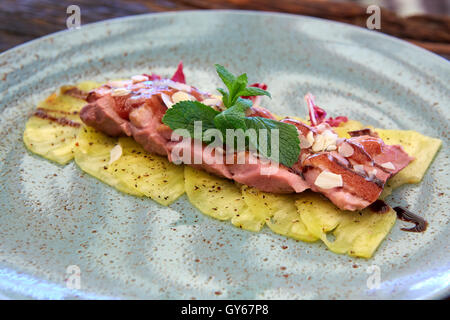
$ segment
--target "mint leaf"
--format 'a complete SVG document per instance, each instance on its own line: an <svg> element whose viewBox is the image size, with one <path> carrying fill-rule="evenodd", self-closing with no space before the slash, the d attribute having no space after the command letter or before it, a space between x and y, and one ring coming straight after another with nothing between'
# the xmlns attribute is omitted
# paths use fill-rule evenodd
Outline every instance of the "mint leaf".
<svg viewBox="0 0 450 320"><path fill-rule="evenodd" d="M246 100L241 98L239 98L236 103L232 107L225 110L218 114L214 119L214 123L217 128L221 130L224 137L226 136L226 129L241 129L246 130L247 128L245 122L245 111L251 107L252 105L251 101Z"/></svg>
<svg viewBox="0 0 450 320"><path fill-rule="evenodd" d="M181 101L169 108L166 112L161 121L173 130L182 129L187 129L191 138L194 138L194 122L198 121L202 121L202 133L209 129L215 128L214 119L220 112L212 108L197 101ZM203 134L202 139L203 141Z"/></svg>
<svg viewBox="0 0 450 320"><path fill-rule="evenodd" d="M266 157L282 164L288 167L290 167L297 162L300 152L300 143L297 130L294 125L260 117L246 117L245 122L248 129L254 129L259 133L261 129L266 129L267 131L266 141L261 141L259 134L258 137L258 141L250 141L262 155ZM273 146L271 142L274 128L278 130L279 137L277 150L272 150Z"/></svg>
<svg viewBox="0 0 450 320"><path fill-rule="evenodd" d="M234 75L232 74L226 69L222 66L218 64L215 64L216 70L219 76L222 80L230 92L232 90L232 86L236 79Z"/></svg>
<svg viewBox="0 0 450 320"><path fill-rule="evenodd" d="M225 90L221 88L217 88L217 92L218 90L222 95L222 101L225 107L228 108L229 104L229 95Z"/></svg>
<svg viewBox="0 0 450 320"><path fill-rule="evenodd" d="M248 83L247 75L245 73L236 78L236 79L232 85L232 87L230 91L229 92L228 103L228 107L231 107L236 101L239 97L239 92L244 90L246 87Z"/></svg>
<svg viewBox="0 0 450 320"><path fill-rule="evenodd" d="M258 96L265 95L271 98L271 94L267 91L256 87L249 87L245 88L239 92L238 93L239 96L245 96L243 97L254 96Z"/></svg>

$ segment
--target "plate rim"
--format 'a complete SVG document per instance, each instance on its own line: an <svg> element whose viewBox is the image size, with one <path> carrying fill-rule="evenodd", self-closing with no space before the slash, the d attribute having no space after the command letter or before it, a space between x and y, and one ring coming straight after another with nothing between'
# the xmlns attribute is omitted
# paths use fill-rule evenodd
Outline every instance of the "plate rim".
<svg viewBox="0 0 450 320"><path fill-rule="evenodd" d="M399 45L406 46L412 50L425 54L436 63L450 67L450 61L430 51L413 44L405 40L379 32L374 32L365 28L341 22L319 18L289 13L275 12L264 12L252 10L240 10L220 9L218 10L194 10L174 11L147 13L135 15L119 17L90 23L83 24L81 28L83 30L94 28L101 28L113 23L121 23L128 20L151 19L156 16L172 16L196 14L208 15L225 14L248 16L263 16L288 17L292 19L302 19L340 26L340 28L346 28L352 32L361 32L366 34L371 37L378 37L379 40L386 39L398 43ZM53 38L63 37L69 32L73 32L78 30L64 29L23 43L0 53L0 61L15 53L20 50L26 49L35 44ZM428 295L421 296L420 299L442 299L448 297L450 293L450 287L448 287ZM3 298L0 291L0 299ZM7 297L9 294L2 294Z"/></svg>

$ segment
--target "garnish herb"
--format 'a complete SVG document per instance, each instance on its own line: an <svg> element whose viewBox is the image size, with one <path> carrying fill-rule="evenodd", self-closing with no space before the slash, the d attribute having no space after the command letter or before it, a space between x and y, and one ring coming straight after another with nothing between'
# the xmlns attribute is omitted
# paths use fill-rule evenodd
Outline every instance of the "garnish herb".
<svg viewBox="0 0 450 320"><path fill-rule="evenodd" d="M221 131L225 143L226 129L240 129L246 131L251 129L256 131L257 135L257 139L251 138L247 138L247 148L259 151L261 155L278 162L288 167L290 167L297 162L300 152L300 143L297 130L294 125L281 122L261 117L246 117L246 110L252 107L252 101L240 97L263 95L271 97L270 93L262 89L254 87L247 87L248 83L247 75L245 73L237 77L232 74L221 65L215 64L216 70L219 76L228 90L220 88L216 89L222 94L222 100L226 109L221 112L217 111L211 107L196 101L183 101L179 102L168 109L162 120L167 125L173 130L180 129L187 129L193 138L194 130L194 122L201 121L203 132L209 129L217 129ZM274 129L278 131L278 154L272 154L272 134ZM260 135L259 131L265 129L267 134ZM203 142L210 143L209 139L202 137Z"/></svg>

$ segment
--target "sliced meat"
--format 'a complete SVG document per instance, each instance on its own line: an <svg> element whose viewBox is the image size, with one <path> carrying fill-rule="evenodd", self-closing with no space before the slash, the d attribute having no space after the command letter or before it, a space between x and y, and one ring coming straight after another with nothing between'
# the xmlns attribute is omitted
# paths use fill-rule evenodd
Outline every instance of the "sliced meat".
<svg viewBox="0 0 450 320"><path fill-rule="evenodd" d="M188 138L184 138L179 141L169 143L168 146L169 149L168 156L169 161L178 164L183 163L195 168L200 169L224 178L232 179L233 177L226 163L225 154L217 151L221 149L208 148L206 144Z"/></svg>
<svg viewBox="0 0 450 320"><path fill-rule="evenodd" d="M328 123L321 121L313 127L292 118L286 118L280 121L292 124L297 128L301 144L301 151L298 162L291 168L272 163L249 152L227 153L220 147L214 148L198 141L175 136L170 128L162 123L162 118L174 100L186 97L200 101L207 99L211 100L212 95L204 93L193 87L166 79L155 78L154 81L135 81L141 78L150 79L146 77L134 77L133 81L114 82L101 87L88 95L89 104L82 109L80 116L84 123L112 136L126 135L131 136L147 151L165 156L173 163L183 163L219 176L272 193L299 193L309 188L326 196L339 208L347 210L360 210L377 200L383 189L386 180L406 166L412 160L400 146L388 146L372 131L355 132L353 137L347 139L339 138ZM257 116L275 120L275 116L265 109L255 105L247 111L247 116Z"/></svg>
<svg viewBox="0 0 450 320"><path fill-rule="evenodd" d="M313 191L322 193L326 196L337 206L342 209L349 210L355 210L365 208L371 203L377 200L383 189L384 181L380 181L375 177L372 179L362 174L355 172L351 167L345 166L342 162L338 161L330 153L318 153L310 156L302 163L303 171L303 175ZM342 186L327 189L317 185L316 180L320 173L326 171L338 175L342 178ZM347 199L352 199L351 203Z"/></svg>
<svg viewBox="0 0 450 320"><path fill-rule="evenodd" d="M309 188L308 184L303 179L300 175L298 175L290 169L280 164L274 164L266 160L262 160L247 152L245 152L245 164L238 164L236 163L228 165L230 171L234 180L242 184L252 186L264 192L279 193L299 193Z"/></svg>
<svg viewBox="0 0 450 320"><path fill-rule="evenodd" d="M391 176L396 174L410 163L414 158L408 155L404 150L402 146L398 145L386 145L383 140L377 137L371 136L366 136L362 135L364 136L359 136L348 139L349 141L360 144L363 148L372 158L377 167L382 170L389 173Z"/></svg>
<svg viewBox="0 0 450 320"><path fill-rule="evenodd" d="M114 99L110 96L105 96L88 104L80 111L80 117L85 124L94 128L111 136L117 136L124 135L131 136L131 127L129 122L119 116L117 112Z"/></svg>

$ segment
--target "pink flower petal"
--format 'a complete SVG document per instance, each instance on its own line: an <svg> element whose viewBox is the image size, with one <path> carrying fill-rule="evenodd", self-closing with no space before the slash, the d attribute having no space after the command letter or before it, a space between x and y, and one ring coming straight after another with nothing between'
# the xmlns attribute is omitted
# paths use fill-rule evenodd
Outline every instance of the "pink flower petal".
<svg viewBox="0 0 450 320"><path fill-rule="evenodd" d="M185 78L185 76L183 70L183 64L181 60L180 63L179 63L176 71L172 77L171 80L177 82L185 84L186 83Z"/></svg>

